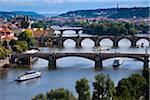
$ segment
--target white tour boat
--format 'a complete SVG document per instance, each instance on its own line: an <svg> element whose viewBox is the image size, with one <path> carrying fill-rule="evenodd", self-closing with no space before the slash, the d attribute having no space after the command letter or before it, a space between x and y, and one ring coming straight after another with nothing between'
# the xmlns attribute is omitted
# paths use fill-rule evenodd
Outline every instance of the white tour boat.
<svg viewBox="0 0 150 100"><path fill-rule="evenodd" d="M16 81L23 81L32 79L37 78L41 76L41 72L35 71L28 71L24 73L24 74L17 77Z"/></svg>
<svg viewBox="0 0 150 100"><path fill-rule="evenodd" d="M115 59L113 63L113 67L117 67L121 65L122 63L123 65L123 60L119 58Z"/></svg>

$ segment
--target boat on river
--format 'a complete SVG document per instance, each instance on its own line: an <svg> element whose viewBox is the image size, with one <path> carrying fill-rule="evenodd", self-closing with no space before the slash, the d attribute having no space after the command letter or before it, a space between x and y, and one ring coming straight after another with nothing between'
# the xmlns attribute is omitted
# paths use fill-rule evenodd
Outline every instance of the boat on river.
<svg viewBox="0 0 150 100"><path fill-rule="evenodd" d="M18 82L28 80L36 78L41 77L41 72L37 71L28 71L23 74L17 77L16 81L20 81Z"/></svg>
<svg viewBox="0 0 150 100"><path fill-rule="evenodd" d="M123 65L123 60L119 58L118 58L116 59L115 59L113 63L113 67L119 67L122 63Z"/></svg>

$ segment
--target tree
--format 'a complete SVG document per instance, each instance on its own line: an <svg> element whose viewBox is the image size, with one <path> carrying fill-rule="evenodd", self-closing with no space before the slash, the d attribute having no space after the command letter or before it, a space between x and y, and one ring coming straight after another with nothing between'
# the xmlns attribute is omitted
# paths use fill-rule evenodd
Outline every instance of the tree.
<svg viewBox="0 0 150 100"><path fill-rule="evenodd" d="M47 100L47 99L46 95L42 94L38 94L38 95L32 98L31 100Z"/></svg>
<svg viewBox="0 0 150 100"><path fill-rule="evenodd" d="M76 82L76 86L75 87L76 91L78 94L78 100L90 100L90 86L88 84L88 80L85 78L83 78L81 79Z"/></svg>
<svg viewBox="0 0 150 100"><path fill-rule="evenodd" d="M118 82L118 86L116 87L116 91L117 91L115 95L117 95L115 96L121 99L121 100L135 100L135 94L136 96L135 91L132 86L131 82L127 79L123 78L125 79L123 79ZM133 99L131 99L131 98L132 98Z"/></svg>
<svg viewBox="0 0 150 100"><path fill-rule="evenodd" d="M21 23L20 23L22 28L26 28L24 29L28 28L29 24L29 22L25 21L21 21Z"/></svg>
<svg viewBox="0 0 150 100"><path fill-rule="evenodd" d="M34 45L34 39L32 31L28 29L25 30L25 31L20 34L19 33L18 40L22 41L26 41L28 43L28 47L30 47Z"/></svg>
<svg viewBox="0 0 150 100"><path fill-rule="evenodd" d="M143 76L138 74L133 74L130 78L129 76L129 81L130 81L132 85L132 89L133 87L136 93L135 97L137 98L135 99L139 99L140 97L145 95L145 92L148 87L149 89L147 82Z"/></svg>
<svg viewBox="0 0 150 100"><path fill-rule="evenodd" d="M5 39L5 42L4 40L2 44L6 49L8 47L8 43Z"/></svg>
<svg viewBox="0 0 150 100"><path fill-rule="evenodd" d="M142 75L146 80L149 88L149 77L150 69L148 68L147 68L143 70ZM149 89L148 87L145 91L145 98L146 100L149 99Z"/></svg>
<svg viewBox="0 0 150 100"><path fill-rule="evenodd" d="M17 44L17 40L11 40L9 43L9 44L11 47L11 48L15 45Z"/></svg>
<svg viewBox="0 0 150 100"><path fill-rule="evenodd" d="M19 53L23 52L23 50L20 45L14 45L12 48L13 51L17 53Z"/></svg>
<svg viewBox="0 0 150 100"><path fill-rule="evenodd" d="M95 82L93 82L94 89L93 94L93 98L91 99L95 100L99 100L108 99L112 98L115 91L114 83L113 82L109 77L108 75L106 76L102 74L99 74L95 76Z"/></svg>
<svg viewBox="0 0 150 100"><path fill-rule="evenodd" d="M0 59L3 59L8 56L8 50L2 46L0 46Z"/></svg>
<svg viewBox="0 0 150 100"><path fill-rule="evenodd" d="M133 75L126 79L121 79L123 80L119 81L118 86L116 88L117 91L116 96L120 97L125 100L136 100L143 96L144 97L145 97L146 91L148 87L147 83L143 76L142 76L138 74L133 74Z"/></svg>
<svg viewBox="0 0 150 100"><path fill-rule="evenodd" d="M28 45L26 41L18 41L17 43L22 49L24 51L28 49Z"/></svg>
<svg viewBox="0 0 150 100"><path fill-rule="evenodd" d="M47 99L50 100L75 100L75 98L72 93L68 90L66 89L61 88L57 89L53 90L53 89L49 92L47 94Z"/></svg>
<svg viewBox="0 0 150 100"><path fill-rule="evenodd" d="M45 24L47 24L43 21L39 21L35 23L33 23L31 27L34 28L45 28Z"/></svg>

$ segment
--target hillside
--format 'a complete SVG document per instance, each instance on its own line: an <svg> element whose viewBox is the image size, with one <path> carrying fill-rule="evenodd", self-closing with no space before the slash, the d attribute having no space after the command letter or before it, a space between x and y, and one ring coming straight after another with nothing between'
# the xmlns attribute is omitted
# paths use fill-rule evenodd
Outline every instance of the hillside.
<svg viewBox="0 0 150 100"><path fill-rule="evenodd" d="M137 7L133 8L114 8L104 9L88 10L82 10L72 11L62 14L56 17L63 17L72 18L76 17L83 18L100 17L115 18L145 18L149 17L149 10L150 8L148 7Z"/></svg>
<svg viewBox="0 0 150 100"><path fill-rule="evenodd" d="M34 12L24 11L11 11L13 12L0 11L0 17L8 18L12 18L13 17L16 15L27 15L31 18L34 19L38 19L43 18L45 17L41 15Z"/></svg>

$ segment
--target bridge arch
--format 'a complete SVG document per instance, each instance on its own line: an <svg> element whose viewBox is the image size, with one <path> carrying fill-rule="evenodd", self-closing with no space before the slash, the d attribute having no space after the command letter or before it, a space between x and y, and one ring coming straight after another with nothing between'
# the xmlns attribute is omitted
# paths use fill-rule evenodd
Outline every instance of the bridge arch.
<svg viewBox="0 0 150 100"><path fill-rule="evenodd" d="M89 37L85 38L81 39L80 43L81 41L81 46L84 47L94 47L95 45L95 40L91 38L87 38ZM87 43L88 41L88 45Z"/></svg>
<svg viewBox="0 0 150 100"><path fill-rule="evenodd" d="M76 47L76 41L73 39L65 39L63 42L63 47Z"/></svg>
<svg viewBox="0 0 150 100"><path fill-rule="evenodd" d="M136 45L141 45L143 43L144 46L150 46L150 41L148 39L144 38L141 38L136 40Z"/></svg>
<svg viewBox="0 0 150 100"><path fill-rule="evenodd" d="M84 68L88 66L86 65L89 64L87 65L91 65L87 67L92 67L94 66L94 61L91 59L85 57L73 56L68 56L66 57L61 57L56 59L56 66L59 67L60 65L64 67L73 67L71 66L78 67L83 67L84 65Z"/></svg>
<svg viewBox="0 0 150 100"><path fill-rule="evenodd" d="M99 46L108 46L112 47L114 42L114 40L110 38L107 37L105 38L100 39L98 43L101 45Z"/></svg>
<svg viewBox="0 0 150 100"><path fill-rule="evenodd" d="M79 28L64 28L62 29L58 30L60 29L56 30L59 34L63 35L66 34L73 34L71 33L75 34L79 34L80 32L81 30L82 32L82 28L77 29ZM69 31L69 32L68 33L68 31Z"/></svg>
<svg viewBox="0 0 150 100"><path fill-rule="evenodd" d="M118 46L121 47L131 47L131 39L127 38L122 38L118 40Z"/></svg>
<svg viewBox="0 0 150 100"><path fill-rule="evenodd" d="M95 59L92 57L85 56L81 55L64 55L55 57L57 59L55 60L67 57L79 57L87 59L94 61Z"/></svg>

